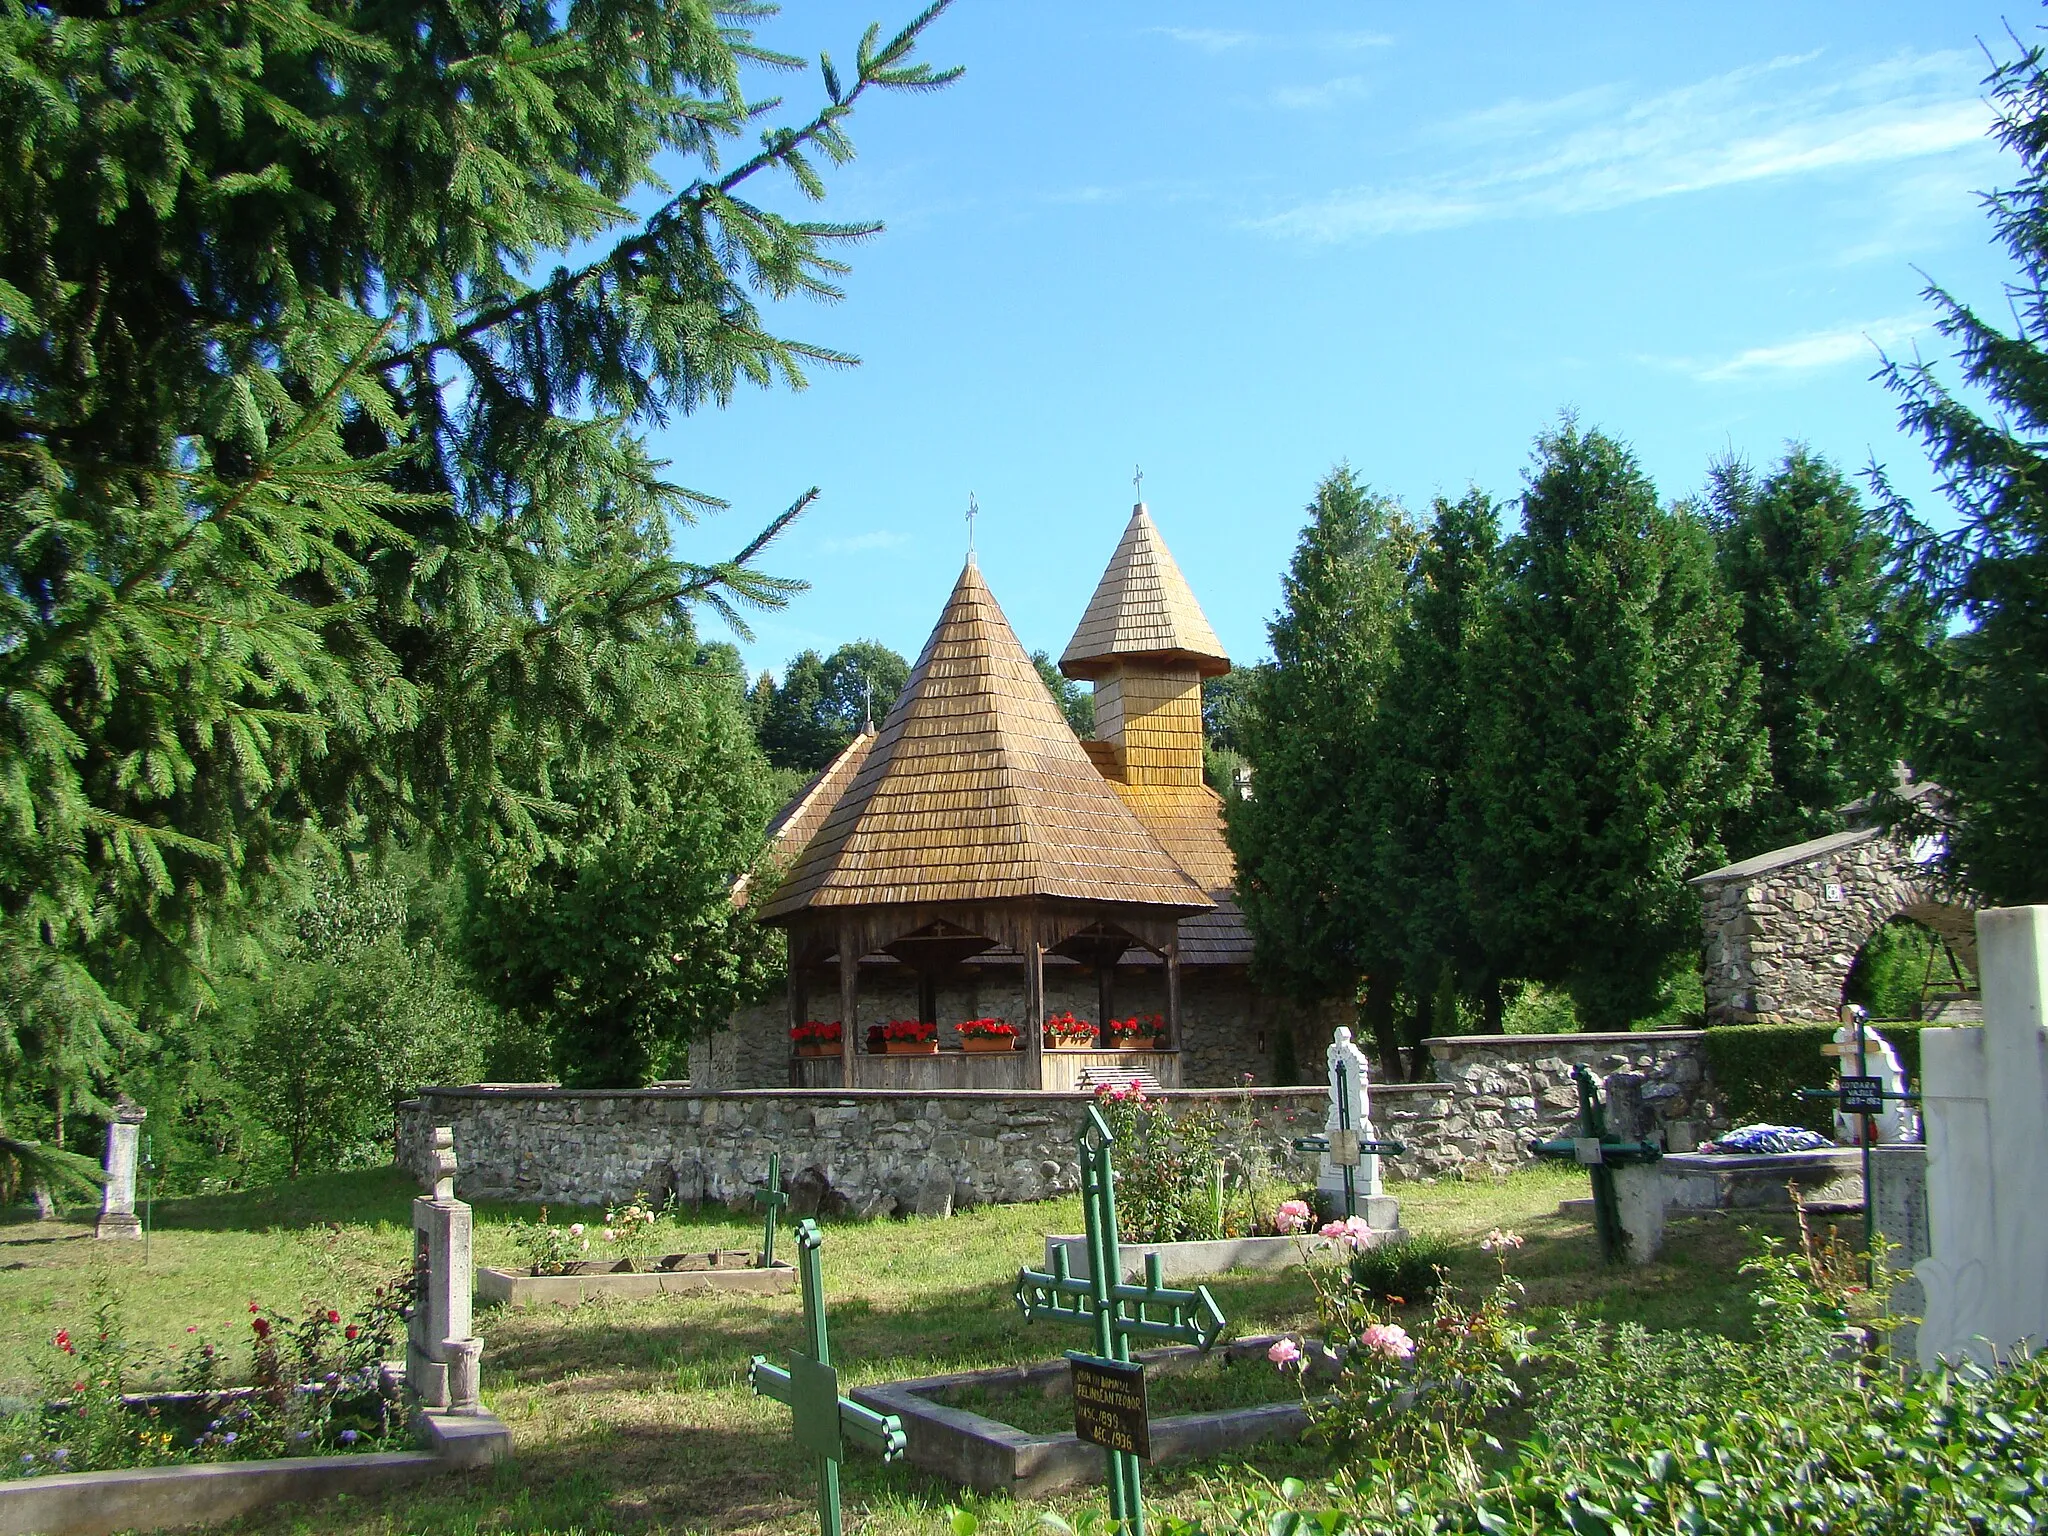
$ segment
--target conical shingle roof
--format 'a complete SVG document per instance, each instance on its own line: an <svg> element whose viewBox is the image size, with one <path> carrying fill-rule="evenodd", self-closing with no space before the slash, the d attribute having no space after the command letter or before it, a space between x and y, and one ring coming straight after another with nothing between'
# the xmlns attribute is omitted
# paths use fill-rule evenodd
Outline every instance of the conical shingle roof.
<svg viewBox="0 0 2048 1536"><path fill-rule="evenodd" d="M760 913L771 921L809 909L1045 897L1151 905L1195 913L1213 905L1097 773L975 567L970 561L858 774Z"/></svg>
<svg viewBox="0 0 2048 1536"><path fill-rule="evenodd" d="M1146 657L1191 662L1202 676L1218 676L1231 670L1228 658L1143 503L1139 503L1059 664L1063 673L1076 678L1097 678L1120 660Z"/></svg>

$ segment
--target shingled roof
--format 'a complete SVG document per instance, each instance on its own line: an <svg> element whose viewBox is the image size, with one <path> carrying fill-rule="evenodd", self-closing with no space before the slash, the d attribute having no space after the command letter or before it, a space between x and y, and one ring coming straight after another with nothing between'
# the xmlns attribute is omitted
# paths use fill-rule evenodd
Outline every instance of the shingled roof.
<svg viewBox="0 0 2048 1536"><path fill-rule="evenodd" d="M1187 661L1203 676L1219 676L1231 670L1229 660L1143 503L1138 504L1059 665L1063 673L1074 678L1097 678L1120 660L1141 656Z"/></svg>
<svg viewBox="0 0 2048 1536"><path fill-rule="evenodd" d="M809 909L1046 897L1147 905L1193 913L1211 908L1211 900L1165 851L1095 769L970 559L939 621L857 774L761 913L770 922Z"/></svg>

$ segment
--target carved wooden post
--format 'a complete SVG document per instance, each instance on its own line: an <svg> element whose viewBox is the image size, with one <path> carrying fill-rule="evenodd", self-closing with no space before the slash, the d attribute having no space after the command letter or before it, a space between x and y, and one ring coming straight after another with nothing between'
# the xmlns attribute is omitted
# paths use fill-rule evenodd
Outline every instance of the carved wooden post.
<svg viewBox="0 0 2048 1536"><path fill-rule="evenodd" d="M841 923L838 930L838 942L842 1040L842 1087L851 1089L857 1086L857 1051L859 1043L858 980L859 944L852 924Z"/></svg>

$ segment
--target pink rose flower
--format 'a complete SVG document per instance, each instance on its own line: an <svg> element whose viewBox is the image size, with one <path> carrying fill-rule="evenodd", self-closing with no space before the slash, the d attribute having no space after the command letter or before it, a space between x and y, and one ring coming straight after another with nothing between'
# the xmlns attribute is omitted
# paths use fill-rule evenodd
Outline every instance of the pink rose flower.
<svg viewBox="0 0 2048 1536"><path fill-rule="evenodd" d="M1291 1235L1306 1231L1313 1222L1313 1212L1304 1201L1290 1200L1282 1203L1278 1208L1273 1219L1273 1227L1280 1235Z"/></svg>
<svg viewBox="0 0 2048 1536"><path fill-rule="evenodd" d="M1282 1337L1268 1349L1268 1359L1282 1370L1298 1366L1302 1359L1302 1350L1292 1339Z"/></svg>
<svg viewBox="0 0 2048 1536"><path fill-rule="evenodd" d="M1375 1323L1367 1326L1359 1335L1358 1342L1362 1348L1390 1359L1405 1361L1412 1358L1415 1352L1414 1341L1398 1323Z"/></svg>

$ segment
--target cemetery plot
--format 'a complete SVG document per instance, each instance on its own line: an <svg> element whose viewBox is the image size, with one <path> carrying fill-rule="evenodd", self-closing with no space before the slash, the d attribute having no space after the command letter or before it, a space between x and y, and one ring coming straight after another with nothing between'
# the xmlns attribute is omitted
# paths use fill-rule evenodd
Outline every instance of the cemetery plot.
<svg viewBox="0 0 2048 1536"><path fill-rule="evenodd" d="M1104 1450L1075 1435L1071 1361L1062 1359L1025 1367L999 1367L855 1389L853 1400L903 1421L910 1463L973 1490L1033 1497L1106 1478ZM1264 1336L1204 1350L1186 1345L1136 1353L1146 1372L1149 1413L1147 1465L1224 1455L1270 1440L1299 1438L1309 1426L1297 1376L1276 1371L1266 1356L1276 1336Z"/></svg>

